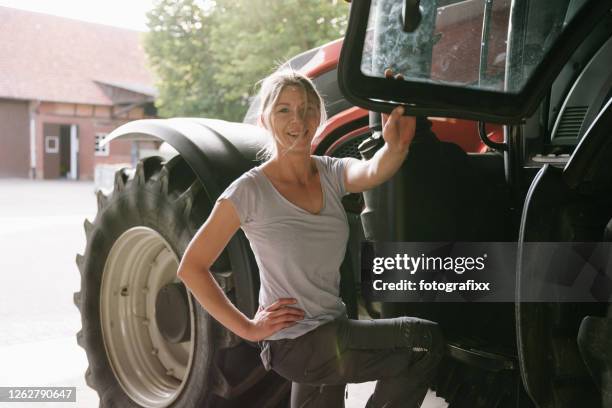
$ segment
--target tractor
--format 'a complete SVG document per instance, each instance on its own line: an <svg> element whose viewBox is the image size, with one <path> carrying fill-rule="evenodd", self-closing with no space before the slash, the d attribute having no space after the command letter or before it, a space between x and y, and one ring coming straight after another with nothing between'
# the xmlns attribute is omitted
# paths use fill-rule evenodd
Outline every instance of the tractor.
<svg viewBox="0 0 612 408"><path fill-rule="evenodd" d="M595 242L612 240L612 6L611 0L356 0L352 2L346 37L291 58L284 65L309 75L324 97L329 120L312 145L312 154L367 159L381 146L381 115L400 103L417 119L417 133L403 166L391 180L374 189L342 198L351 230L346 256L341 268L341 294L351 318L418 316L438 321L449 343L432 389L452 407L612 407L612 309L608 303L520 302L495 303L372 302L360 290L360 242L514 242L519 252L529 242ZM100 394L100 407L287 407L291 383L262 366L257 345L235 336L209 316L175 275L183 252L222 191L245 171L259 164L255 156L268 136L257 124L259 99L254 97L242 124L207 118L150 119L130 122L114 130L105 140L161 140L176 149L173 157L144 157L135 167L117 170L111 195L97 191L98 211L94 221L85 220L86 248L76 259L81 276L81 290L73 296L83 321L76 341L85 349L90 366L85 373L86 383ZM248 316L253 316L258 306L259 274L244 233L239 230L210 271L235 305ZM517 261L515 279L539 272Z"/></svg>

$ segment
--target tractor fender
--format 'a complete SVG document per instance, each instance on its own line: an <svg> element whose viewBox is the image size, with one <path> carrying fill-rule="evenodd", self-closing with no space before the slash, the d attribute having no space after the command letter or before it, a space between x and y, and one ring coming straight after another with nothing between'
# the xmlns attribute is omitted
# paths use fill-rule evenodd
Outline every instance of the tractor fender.
<svg viewBox="0 0 612 408"><path fill-rule="evenodd" d="M117 128L102 141L102 145L114 140L160 140L168 143L182 156L194 172L211 202L214 203L218 197L232 181L257 164L256 157L258 151L264 146L268 136L265 130L254 125L211 119L189 118L175 118L171 119L146 119L129 122ZM230 241L227 248L232 266L236 295L237 307L248 316L253 316L258 307L259 274L248 242L241 230Z"/></svg>
<svg viewBox="0 0 612 408"><path fill-rule="evenodd" d="M148 140L155 139L167 142L183 157L195 173L211 200L215 200L230 183L242 174L257 164L255 157L258 150L262 148L266 140L267 132L263 129L254 125L211 119L189 118L175 118L171 119L146 119L129 122L119 127L112 132L103 140L102 145L116 139L131 140Z"/></svg>

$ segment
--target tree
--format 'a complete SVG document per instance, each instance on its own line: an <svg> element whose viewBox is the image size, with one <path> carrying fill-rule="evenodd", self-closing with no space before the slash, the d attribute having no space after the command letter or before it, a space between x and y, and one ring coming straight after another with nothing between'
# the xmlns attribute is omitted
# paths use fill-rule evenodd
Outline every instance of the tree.
<svg viewBox="0 0 612 408"><path fill-rule="evenodd" d="M206 1L203 6L197 5L194 0L160 0L148 15L150 33L146 34L145 49L160 80L158 86L160 95L157 103L161 116L202 116L236 120L241 120L247 107L248 96L254 92L256 82L273 71L276 66L292 56L342 36L347 22L348 6L343 2L329 0L320 2L293 0L226 0Z"/></svg>
<svg viewBox="0 0 612 408"><path fill-rule="evenodd" d="M157 2L153 10L147 14L149 31L145 36L144 45L149 61L158 77L157 85L159 93L156 103L161 116L198 116L218 111L221 107L216 105L219 100L214 93L215 87L209 47L210 17L192 0L162 0Z"/></svg>

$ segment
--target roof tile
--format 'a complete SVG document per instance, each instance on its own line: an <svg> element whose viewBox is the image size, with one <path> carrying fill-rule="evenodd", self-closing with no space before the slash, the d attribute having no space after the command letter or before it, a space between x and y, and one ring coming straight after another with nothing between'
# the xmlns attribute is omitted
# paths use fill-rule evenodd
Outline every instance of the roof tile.
<svg viewBox="0 0 612 408"><path fill-rule="evenodd" d="M141 32L4 7L0 7L0 98L5 98L108 105L113 104L95 81L113 84L129 84L133 89L151 90L155 84L152 72L147 67L146 56L140 40Z"/></svg>

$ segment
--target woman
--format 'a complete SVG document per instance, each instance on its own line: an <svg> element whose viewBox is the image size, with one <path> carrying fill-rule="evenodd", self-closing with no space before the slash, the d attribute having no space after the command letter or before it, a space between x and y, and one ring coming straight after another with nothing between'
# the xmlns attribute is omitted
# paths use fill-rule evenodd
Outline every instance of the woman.
<svg viewBox="0 0 612 408"><path fill-rule="evenodd" d="M292 381L292 407L343 407L345 383L379 380L367 407L419 407L442 353L443 343L436 323L414 318L403 318L363 321L347 319L344 304L339 296L339 267L344 257L348 235L348 224L340 198L347 193L368 190L387 180L398 170L407 154L415 129L415 118L403 116L403 107L397 107L389 116L383 131L385 145L368 161L312 156L310 152L311 141L325 120L324 102L308 78L292 71L281 71L267 78L262 85L261 124L272 134L265 163L248 171L232 183L220 196L209 217L190 242L177 273L205 309L224 326L239 336L251 341L261 341L263 365ZM252 320L245 316L229 301L208 270L240 226L248 238L259 268L261 280L258 311Z"/></svg>

